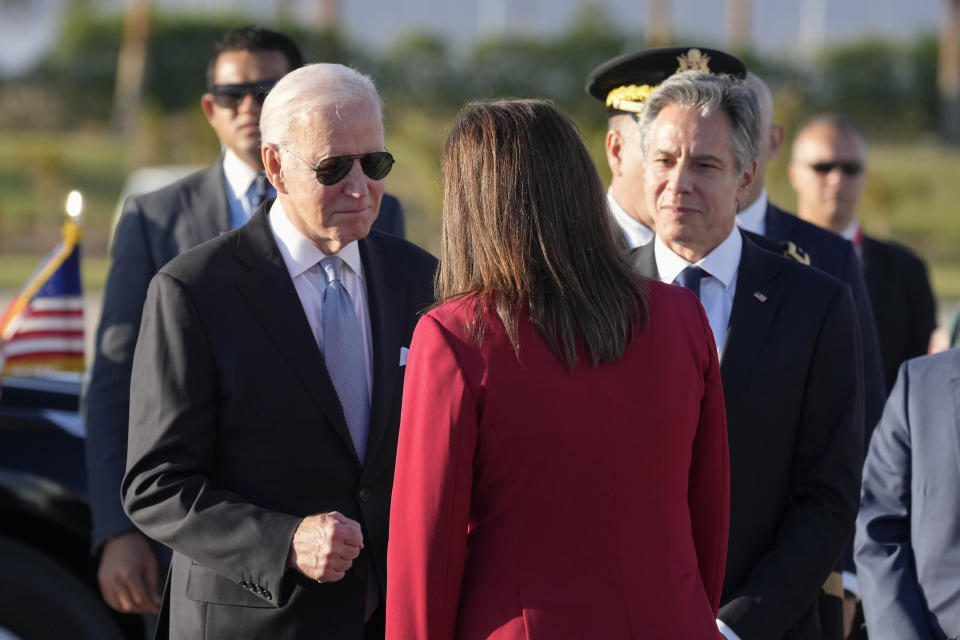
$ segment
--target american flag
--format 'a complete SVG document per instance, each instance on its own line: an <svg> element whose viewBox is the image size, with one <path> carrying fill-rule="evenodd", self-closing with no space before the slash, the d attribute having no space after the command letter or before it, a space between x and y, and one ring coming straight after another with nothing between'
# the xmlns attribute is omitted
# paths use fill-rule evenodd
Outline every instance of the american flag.
<svg viewBox="0 0 960 640"><path fill-rule="evenodd" d="M67 220L62 231L62 240L44 260L0 318L0 365L3 375L23 376L52 371L69 371L82 372L84 368L84 329L82 289L80 275L80 227L72 220Z"/></svg>

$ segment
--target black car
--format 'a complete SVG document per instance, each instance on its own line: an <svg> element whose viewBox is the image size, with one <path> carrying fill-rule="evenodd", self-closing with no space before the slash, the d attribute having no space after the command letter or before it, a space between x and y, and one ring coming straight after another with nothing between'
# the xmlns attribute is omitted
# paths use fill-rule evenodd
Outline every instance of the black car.
<svg viewBox="0 0 960 640"><path fill-rule="evenodd" d="M0 594L0 640L80 638L101 640L141 638L143 629L136 617L115 615L101 599L96 579L97 559L90 554L91 519L87 501L82 417L79 411L81 384L80 377L4 378L0 381Z"/></svg>

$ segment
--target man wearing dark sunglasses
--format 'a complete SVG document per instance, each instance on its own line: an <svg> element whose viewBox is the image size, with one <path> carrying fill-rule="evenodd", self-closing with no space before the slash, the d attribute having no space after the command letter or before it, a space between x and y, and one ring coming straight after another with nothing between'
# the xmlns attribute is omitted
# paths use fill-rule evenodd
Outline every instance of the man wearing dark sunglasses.
<svg viewBox="0 0 960 640"><path fill-rule="evenodd" d="M126 456L131 364L149 279L168 261L185 250L243 223L269 191L258 193L257 174L261 171L259 117L264 92L286 73L302 65L300 49L286 36L254 25L228 31L216 45L207 68L208 91L201 99L201 106L224 148L218 163L156 192L131 198L125 203L113 246L113 259L106 286L90 384L85 397L88 483L93 520L93 546L100 555L98 578L104 599L112 608L125 613L153 615L161 602L158 573L168 561L169 551L151 544L126 516L118 497Z"/></svg>
<svg viewBox="0 0 960 640"><path fill-rule="evenodd" d="M381 104L371 79L339 64L310 64L283 76L267 97L260 120L263 164L278 197L261 205L247 224L176 257L152 278L132 370L128 467L121 488L127 513L151 537L174 549L160 624L169 624L169 638L322 638L357 640L384 638L387 531L406 357L419 312L431 305L435 258L405 240L371 229L380 208L385 179L395 162L385 146Z"/></svg>
<svg viewBox="0 0 960 640"><path fill-rule="evenodd" d="M794 141L789 173L791 183L797 192L799 217L838 234L852 242L861 260L877 326L887 390L892 388L900 365L904 360L927 353L932 332L936 326L936 305L925 264L914 252L899 243L879 240L865 234L856 213L866 183L867 149L866 139L855 124L843 117L828 114L815 117L800 129Z"/></svg>

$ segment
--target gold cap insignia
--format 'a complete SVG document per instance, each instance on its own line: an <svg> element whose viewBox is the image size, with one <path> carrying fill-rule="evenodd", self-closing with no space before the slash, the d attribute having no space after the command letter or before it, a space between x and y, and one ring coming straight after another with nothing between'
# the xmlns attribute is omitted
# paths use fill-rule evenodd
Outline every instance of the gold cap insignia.
<svg viewBox="0 0 960 640"><path fill-rule="evenodd" d="M811 260L808 254L801 248L791 241L787 241L784 246L783 251L784 256L792 259L797 262L808 266L811 264Z"/></svg>
<svg viewBox="0 0 960 640"><path fill-rule="evenodd" d="M697 48L691 48L686 54L676 57L679 65L675 73L679 73L690 70L706 72L710 72L709 66L710 58L708 55L704 54Z"/></svg>
<svg viewBox="0 0 960 640"><path fill-rule="evenodd" d="M638 113L642 111L643 107L643 101L646 100L656 87L644 84L645 85L628 85L617 87L609 92L606 99L606 106L618 110Z"/></svg>

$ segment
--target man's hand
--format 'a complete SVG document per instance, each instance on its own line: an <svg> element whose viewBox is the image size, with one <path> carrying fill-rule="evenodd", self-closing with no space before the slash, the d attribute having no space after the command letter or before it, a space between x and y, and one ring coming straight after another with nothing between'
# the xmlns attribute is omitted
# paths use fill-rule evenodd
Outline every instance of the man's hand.
<svg viewBox="0 0 960 640"><path fill-rule="evenodd" d="M334 582L342 579L363 547L363 539L360 524L336 512L331 512L307 517L302 520L295 532L291 547L289 564L307 576L319 582Z"/></svg>
<svg viewBox="0 0 960 640"><path fill-rule="evenodd" d="M160 605L160 595L158 585L158 562L148 539L138 531L132 531L109 540L104 545L98 572L98 580L104 600L112 608L120 612L134 614L157 613Z"/></svg>

